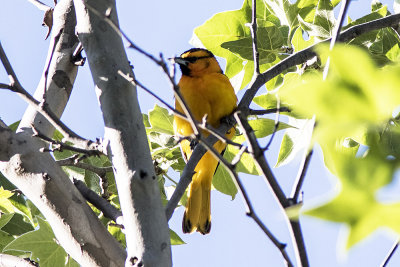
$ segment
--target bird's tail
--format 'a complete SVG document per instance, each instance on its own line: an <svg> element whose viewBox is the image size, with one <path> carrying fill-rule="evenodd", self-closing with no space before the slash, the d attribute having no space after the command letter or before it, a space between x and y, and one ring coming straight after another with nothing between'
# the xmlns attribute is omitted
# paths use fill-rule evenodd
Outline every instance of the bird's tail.
<svg viewBox="0 0 400 267"><path fill-rule="evenodd" d="M210 152L207 152L199 162L196 168L189 189L188 198L184 215L182 225L183 233L190 233L196 230L203 234L208 234L211 229L210 195L212 178L218 162L211 154Z"/></svg>
<svg viewBox="0 0 400 267"><path fill-rule="evenodd" d="M211 229L211 218L210 195L212 179L217 168L218 164L218 159L210 152L206 152L196 166L195 173L192 178L192 181L189 187L188 198L182 224L183 233L191 233L196 230L204 235L209 233ZM223 142L218 141L214 146L217 151L222 154L226 146ZM227 138L231 139L236 131L232 128L226 135ZM190 154L186 154L190 157Z"/></svg>
<svg viewBox="0 0 400 267"><path fill-rule="evenodd" d="M207 234L210 232L211 226L210 197L210 188L205 188L201 186L196 183L191 183L189 190L189 194L184 215L182 224L182 228L184 233L191 233L196 230L203 234Z"/></svg>

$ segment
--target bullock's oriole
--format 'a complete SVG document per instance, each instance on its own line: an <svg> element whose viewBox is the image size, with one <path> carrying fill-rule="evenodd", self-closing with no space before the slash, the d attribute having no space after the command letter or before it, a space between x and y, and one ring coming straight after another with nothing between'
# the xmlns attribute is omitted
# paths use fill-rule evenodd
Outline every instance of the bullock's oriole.
<svg viewBox="0 0 400 267"><path fill-rule="evenodd" d="M228 78L223 73L216 59L212 53L205 49L194 48L185 52L179 57L174 58L174 61L179 64L182 74L182 76L179 82L180 91L184 99L192 113L195 120L200 121L206 116L207 123L216 128L220 126L220 120L224 117L232 113L236 106L237 98L233 88ZM206 152L197 165L188 192L188 198L182 224L183 233L190 233L196 230L203 234L209 233L211 228L210 197L211 184L213 176L218 165L218 160L213 156L211 152ZM190 124L185 120L179 117L175 116L174 121L174 132L179 136L188 136L192 134L193 130ZM186 161L190 158L193 148L193 142L184 139L180 144L183 156ZM219 153L223 152L226 146L223 142L219 141L213 146ZM235 132L233 127L225 136L231 139ZM175 104L176 110L183 112L180 105L176 100ZM203 132L204 137L209 133Z"/></svg>

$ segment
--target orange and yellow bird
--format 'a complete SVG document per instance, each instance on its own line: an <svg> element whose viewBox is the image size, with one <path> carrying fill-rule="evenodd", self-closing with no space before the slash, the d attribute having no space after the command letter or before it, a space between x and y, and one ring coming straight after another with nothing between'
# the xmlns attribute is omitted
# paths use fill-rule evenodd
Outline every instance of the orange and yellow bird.
<svg viewBox="0 0 400 267"><path fill-rule="evenodd" d="M188 107L191 111L195 120L199 122L206 116L207 123L215 128L219 127L221 119L231 114L236 107L237 98L233 88L228 78L223 73L214 55L209 51L205 49L193 48L181 54L180 58L175 56L174 60L180 67L182 76L179 82L180 91ZM200 160L195 168L195 172L188 190L188 198L182 224L183 233L191 233L196 230L203 234L209 233L211 228L210 195L212 179L218 165L218 159L211 152L207 152ZM193 135L193 130L189 122L175 115L174 122L174 128L175 134L181 137ZM180 144L183 156L186 162L190 157L194 148L194 143L188 140L183 140ZM219 153L223 153L226 144L220 141L213 146ZM232 127L225 136L231 139L236 131ZM177 111L183 112L181 105L176 101L175 106ZM203 136L208 136L208 132L202 131Z"/></svg>

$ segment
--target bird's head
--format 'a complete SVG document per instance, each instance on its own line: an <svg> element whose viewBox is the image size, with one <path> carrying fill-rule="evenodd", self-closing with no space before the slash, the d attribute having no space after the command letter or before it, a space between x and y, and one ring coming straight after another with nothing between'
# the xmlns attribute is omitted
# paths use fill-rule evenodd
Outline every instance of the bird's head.
<svg viewBox="0 0 400 267"><path fill-rule="evenodd" d="M216 59L213 54L209 51L205 49L199 48L193 48L181 54L181 56L173 58L174 62L180 65L182 75L187 76L195 77L196 76L200 76L207 73L223 73Z"/></svg>

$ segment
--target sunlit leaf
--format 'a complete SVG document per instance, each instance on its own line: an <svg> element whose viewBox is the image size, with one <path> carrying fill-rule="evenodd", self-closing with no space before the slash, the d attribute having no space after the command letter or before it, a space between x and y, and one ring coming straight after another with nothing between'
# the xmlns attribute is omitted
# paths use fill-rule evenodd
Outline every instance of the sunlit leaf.
<svg viewBox="0 0 400 267"><path fill-rule="evenodd" d="M10 200L9 199L13 194L13 193L7 190L6 190L2 187L0 187L0 210L5 213L9 213L14 211L14 208Z"/></svg>
<svg viewBox="0 0 400 267"><path fill-rule="evenodd" d="M171 245L179 245L186 244L174 231L170 229L170 235Z"/></svg>
<svg viewBox="0 0 400 267"><path fill-rule="evenodd" d="M157 105L155 105L154 109L149 112L149 121L151 125L153 131L164 133L171 135L175 134L174 133L173 128L173 115L169 114L167 109L161 107Z"/></svg>
<svg viewBox="0 0 400 267"><path fill-rule="evenodd" d="M216 172L213 177L212 184L216 190L220 191L220 192L230 196L234 199L237 192L237 189L233 181L231 176L228 172L225 167L220 164ZM233 158L233 154L229 152L225 152L224 157L224 158L228 160L228 162L231 162Z"/></svg>

